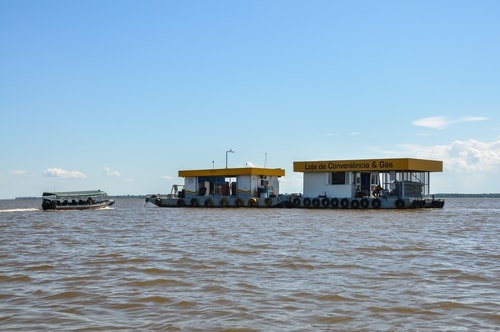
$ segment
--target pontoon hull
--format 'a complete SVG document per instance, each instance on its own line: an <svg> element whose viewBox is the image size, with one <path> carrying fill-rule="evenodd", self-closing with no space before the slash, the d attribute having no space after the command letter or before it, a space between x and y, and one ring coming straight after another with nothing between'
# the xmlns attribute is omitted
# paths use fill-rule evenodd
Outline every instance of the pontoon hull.
<svg viewBox="0 0 500 332"><path fill-rule="evenodd" d="M151 195L145 198L146 203L151 203L159 207L196 207L219 208L227 208L256 207L266 208L289 207L290 205L290 201L287 197L279 195L280 196L261 198L256 197L244 198L229 196L219 196L215 195L211 196L194 196L189 198L169 197L170 195L163 196L159 195Z"/></svg>
<svg viewBox="0 0 500 332"><path fill-rule="evenodd" d="M331 198L327 197L308 197L296 196L291 199L291 206L295 208L340 209L406 209L429 208L444 208L444 200L431 198L410 198L382 197L344 198L339 198L335 197Z"/></svg>
<svg viewBox="0 0 500 332"><path fill-rule="evenodd" d="M146 201L160 207L265 207L275 207L319 209L407 209L430 208L443 208L444 204L444 200L431 198L407 198L385 197L345 198L312 197L294 196L285 195L273 198L259 198L253 197L246 200L233 197L229 198L225 197L209 197L201 196L188 199L157 195L146 196Z"/></svg>
<svg viewBox="0 0 500 332"><path fill-rule="evenodd" d="M86 204L82 205L78 204L74 205L58 205L54 202L48 201L44 201L42 204L42 209L45 211L65 211L88 210L95 210L105 208L110 206L115 203L114 199L105 201L93 204Z"/></svg>

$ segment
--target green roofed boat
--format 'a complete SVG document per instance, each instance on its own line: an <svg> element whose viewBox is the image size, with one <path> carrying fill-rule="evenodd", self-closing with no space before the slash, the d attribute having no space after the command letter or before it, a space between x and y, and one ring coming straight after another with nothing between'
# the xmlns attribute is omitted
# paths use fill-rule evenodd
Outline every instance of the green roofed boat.
<svg viewBox="0 0 500 332"><path fill-rule="evenodd" d="M90 191L57 192L44 192L42 196L42 209L45 211L57 211L62 210L66 211L71 210L90 210L101 209L113 205L116 201L109 199L106 193L100 190L92 190Z"/></svg>

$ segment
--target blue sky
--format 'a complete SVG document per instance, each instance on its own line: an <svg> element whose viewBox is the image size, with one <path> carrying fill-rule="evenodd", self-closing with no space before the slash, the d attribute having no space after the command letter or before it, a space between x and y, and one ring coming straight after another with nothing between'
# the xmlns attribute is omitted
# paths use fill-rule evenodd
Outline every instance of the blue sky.
<svg viewBox="0 0 500 332"><path fill-rule="evenodd" d="M431 192L485 193L500 192L500 31L500 1L125 1L40 1L0 1L0 141L0 198L41 195L42 191L100 189L112 194L168 193L173 183L183 183L177 176L178 169L225 167L226 150L236 151L228 155L229 168L249 165L285 168L287 174L281 181L281 192L302 192L302 173L293 173L293 161L407 157L443 160L444 172L431 175Z"/></svg>

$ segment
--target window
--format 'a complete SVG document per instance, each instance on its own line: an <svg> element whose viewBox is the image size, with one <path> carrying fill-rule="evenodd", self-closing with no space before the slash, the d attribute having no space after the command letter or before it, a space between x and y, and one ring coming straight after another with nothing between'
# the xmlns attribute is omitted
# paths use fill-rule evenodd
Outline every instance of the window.
<svg viewBox="0 0 500 332"><path fill-rule="evenodd" d="M331 175L331 184L334 185L342 185L346 183L346 179L345 172L332 172Z"/></svg>

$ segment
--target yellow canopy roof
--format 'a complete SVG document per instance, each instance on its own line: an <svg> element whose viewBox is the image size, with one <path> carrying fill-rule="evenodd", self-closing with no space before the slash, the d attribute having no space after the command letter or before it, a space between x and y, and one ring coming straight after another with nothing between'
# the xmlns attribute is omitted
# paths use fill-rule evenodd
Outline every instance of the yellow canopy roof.
<svg viewBox="0 0 500 332"><path fill-rule="evenodd" d="M190 170L179 170L178 174L180 178L181 177L192 177L211 176L215 176L234 177L242 175L257 175L272 176L276 176L280 177L285 175L285 170L278 168L267 168L247 167L244 168L234 168L212 169Z"/></svg>

